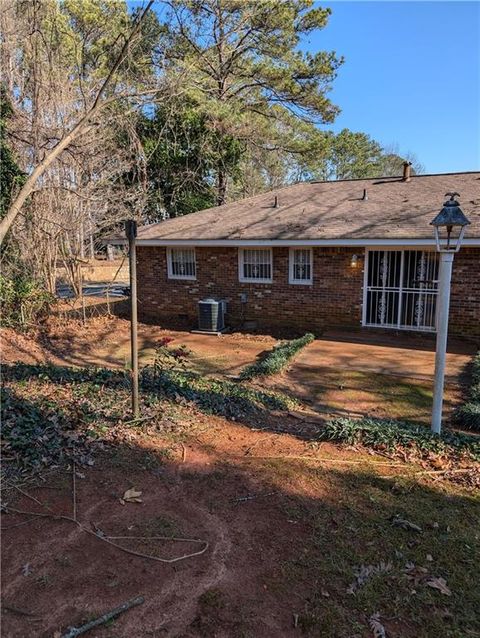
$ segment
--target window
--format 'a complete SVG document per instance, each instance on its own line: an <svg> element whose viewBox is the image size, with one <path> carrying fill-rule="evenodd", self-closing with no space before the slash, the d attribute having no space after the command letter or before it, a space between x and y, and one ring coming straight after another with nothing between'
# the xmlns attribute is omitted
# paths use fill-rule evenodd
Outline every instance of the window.
<svg viewBox="0 0 480 638"><path fill-rule="evenodd" d="M168 278L174 279L196 280L196 273L195 248L169 248L167 251Z"/></svg>
<svg viewBox="0 0 480 638"><path fill-rule="evenodd" d="M291 248L289 256L289 284L312 284L312 250L307 248Z"/></svg>
<svg viewBox="0 0 480 638"><path fill-rule="evenodd" d="M270 283L272 280L272 253L271 249L240 249L239 254L239 280L245 282L251 281L261 283Z"/></svg>

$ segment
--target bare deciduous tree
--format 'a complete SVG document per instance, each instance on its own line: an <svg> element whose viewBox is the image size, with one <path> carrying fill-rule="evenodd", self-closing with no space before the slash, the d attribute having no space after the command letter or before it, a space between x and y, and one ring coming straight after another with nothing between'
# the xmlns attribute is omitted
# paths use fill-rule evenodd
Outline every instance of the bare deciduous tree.
<svg viewBox="0 0 480 638"><path fill-rule="evenodd" d="M75 159L75 144L85 145L85 137L98 135L101 119L108 110L108 118L116 118L119 101L127 102L142 93L137 86L125 82L125 68L136 46L140 43L141 27L151 7L153 0L137 15L129 32L118 36L111 49L118 50L105 76L99 79L94 72L85 78L80 47L56 3L21 2L17 0L5 5L2 10L2 55L5 62L3 79L13 99L16 122L12 135L17 146L25 149L22 156L28 177L18 193L14 196L5 216L0 223L0 244L30 196L35 200L35 189L44 187L49 180L62 189L62 178L70 161L63 158ZM78 189L78 179L71 170L72 190ZM24 56L21 67L23 74L16 71L19 53ZM20 43L21 38L27 39Z"/></svg>

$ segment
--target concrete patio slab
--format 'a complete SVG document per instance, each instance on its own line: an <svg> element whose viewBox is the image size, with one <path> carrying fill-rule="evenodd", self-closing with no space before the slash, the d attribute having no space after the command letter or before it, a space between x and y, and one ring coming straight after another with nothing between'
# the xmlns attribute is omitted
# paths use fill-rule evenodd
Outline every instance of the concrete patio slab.
<svg viewBox="0 0 480 638"><path fill-rule="evenodd" d="M326 368L340 370L344 369L392 375L409 378L424 379L433 379L434 371L434 341L424 343L424 349L420 349L420 344L416 342L415 347L406 347L400 339L397 346L392 344L384 345L368 342L358 342L348 341L348 333L338 334L334 339L323 338L316 340L307 346L295 360L295 367L299 370L303 368L322 370ZM446 377L449 382L458 382L467 369L475 350L475 346L463 345L464 352L447 352Z"/></svg>

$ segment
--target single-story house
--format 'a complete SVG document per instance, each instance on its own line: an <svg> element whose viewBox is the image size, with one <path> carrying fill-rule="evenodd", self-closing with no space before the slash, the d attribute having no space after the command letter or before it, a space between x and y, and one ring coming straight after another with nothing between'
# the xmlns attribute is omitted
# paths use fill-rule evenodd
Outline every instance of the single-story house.
<svg viewBox="0 0 480 638"><path fill-rule="evenodd" d="M407 167L402 177L300 183L224 205L139 228L137 240L138 306L140 319L160 323L182 321L193 328L196 323L198 301L205 298L225 299L227 303L227 323L237 328L247 320L256 323L259 329L292 328L316 333L333 328L374 328L434 332L438 283L438 258L431 221L440 210L449 192L459 193L460 206L470 221L461 248L454 261L451 295L450 334L480 338L480 172L410 176Z"/></svg>

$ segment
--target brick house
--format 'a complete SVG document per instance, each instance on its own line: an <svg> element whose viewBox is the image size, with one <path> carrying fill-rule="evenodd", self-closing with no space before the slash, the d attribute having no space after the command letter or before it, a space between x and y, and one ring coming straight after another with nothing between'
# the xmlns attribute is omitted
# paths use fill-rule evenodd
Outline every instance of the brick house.
<svg viewBox="0 0 480 638"><path fill-rule="evenodd" d="M289 328L312 331L317 334L328 328L382 328L434 332L438 271L438 261L431 222L441 207L448 191L460 193L460 205L470 221L462 247L454 262L451 298L450 329L453 335L480 338L480 173L468 173L410 176L407 169L403 177L325 182L300 183L239 201L140 228L137 241L139 315L142 320L162 324L181 322L190 328L196 325L198 300L210 297L225 299L227 303L227 323L238 328L247 320L256 323L259 329Z"/></svg>

